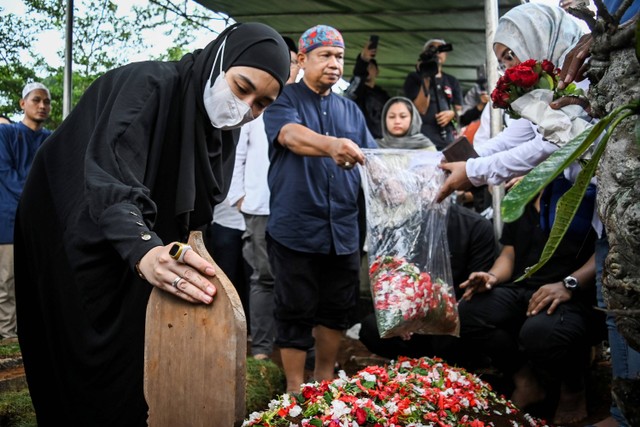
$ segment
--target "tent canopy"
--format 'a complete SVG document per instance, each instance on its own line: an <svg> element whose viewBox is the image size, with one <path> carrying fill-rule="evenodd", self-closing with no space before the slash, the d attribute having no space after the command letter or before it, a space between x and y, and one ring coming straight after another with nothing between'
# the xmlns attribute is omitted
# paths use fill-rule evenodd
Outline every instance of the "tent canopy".
<svg viewBox="0 0 640 427"><path fill-rule="evenodd" d="M306 0L287 1L275 0L195 0L212 11L225 13L238 22L261 22L269 25L281 33L297 41L305 30L317 24L325 24L337 28L343 35L346 44L344 77L347 81L352 75L355 59L373 33L380 37L376 59L381 70L377 82L392 95L401 94L404 80L407 74L414 69L424 43L431 38L441 38L454 46L444 66L444 71L458 78L465 90L476 81L478 67L485 64L486 58L485 13L483 0L400 0L384 1L374 0L326 1ZM511 8L520 4L521 0L487 0L498 2L500 16Z"/></svg>

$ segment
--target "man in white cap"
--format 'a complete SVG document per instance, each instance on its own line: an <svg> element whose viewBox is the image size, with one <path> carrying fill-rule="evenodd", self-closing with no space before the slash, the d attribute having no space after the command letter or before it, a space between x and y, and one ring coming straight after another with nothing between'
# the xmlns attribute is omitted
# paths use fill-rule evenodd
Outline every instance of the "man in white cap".
<svg viewBox="0 0 640 427"><path fill-rule="evenodd" d="M0 127L0 339L14 340L17 336L13 257L13 240L15 216L18 203L27 175L36 152L44 140L50 135L51 131L44 128L44 122L49 118L51 107L51 99L49 90L41 83L33 82L28 84L23 88L20 106L25 114L21 121Z"/></svg>

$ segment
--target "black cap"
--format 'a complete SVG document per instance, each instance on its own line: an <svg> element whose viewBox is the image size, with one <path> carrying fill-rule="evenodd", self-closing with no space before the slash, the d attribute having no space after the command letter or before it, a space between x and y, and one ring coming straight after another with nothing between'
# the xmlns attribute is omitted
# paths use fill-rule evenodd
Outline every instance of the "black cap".
<svg viewBox="0 0 640 427"><path fill-rule="evenodd" d="M294 40L287 36L283 36L283 38L288 47L290 51L295 53L296 54L298 53L298 49Z"/></svg>

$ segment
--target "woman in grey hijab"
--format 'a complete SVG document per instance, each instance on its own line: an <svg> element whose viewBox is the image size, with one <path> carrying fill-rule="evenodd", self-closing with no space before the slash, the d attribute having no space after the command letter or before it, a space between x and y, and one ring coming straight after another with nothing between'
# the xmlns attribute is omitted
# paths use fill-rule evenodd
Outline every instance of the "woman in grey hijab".
<svg viewBox="0 0 640 427"><path fill-rule="evenodd" d="M437 151L433 142L421 132L422 120L416 108L410 99L398 96L392 98L387 101L383 109L382 116L382 138L375 140L380 148L422 149L430 151Z"/></svg>

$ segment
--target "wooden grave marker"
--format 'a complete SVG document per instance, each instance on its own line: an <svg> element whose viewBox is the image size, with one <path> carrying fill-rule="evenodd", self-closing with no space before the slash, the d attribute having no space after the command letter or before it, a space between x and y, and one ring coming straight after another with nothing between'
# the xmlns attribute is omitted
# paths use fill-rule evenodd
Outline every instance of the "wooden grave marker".
<svg viewBox="0 0 640 427"><path fill-rule="evenodd" d="M198 254L215 266L217 275L209 279L218 289L211 305L192 304L154 287L148 303L146 317L144 391L149 407L148 426L153 427L228 427L241 425L245 415L246 359L247 334L246 319L240 299L234 287L222 270L217 266L205 248L202 233L198 231L190 233L189 244Z"/></svg>

